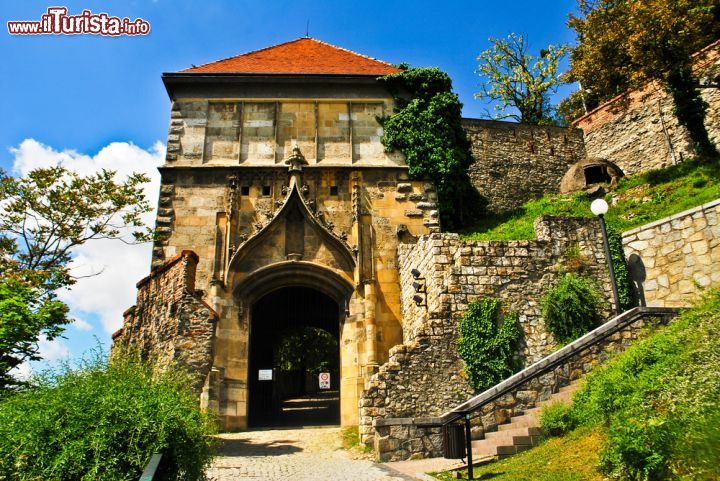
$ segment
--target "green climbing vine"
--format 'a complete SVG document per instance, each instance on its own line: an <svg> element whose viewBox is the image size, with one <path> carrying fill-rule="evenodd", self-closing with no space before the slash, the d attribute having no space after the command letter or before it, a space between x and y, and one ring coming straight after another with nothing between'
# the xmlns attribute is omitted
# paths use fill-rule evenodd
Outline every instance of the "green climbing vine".
<svg viewBox="0 0 720 481"><path fill-rule="evenodd" d="M395 100L395 109L392 115L377 119L385 130L382 141L387 151L400 151L405 155L409 168L409 175L414 179L430 179L437 188L439 209L445 228L454 229L475 218L470 213L477 214L482 201L470 182L467 170L472 161L469 141L461 123L461 104L457 95L452 92L452 82L446 73L437 68L409 68L402 64L403 72L380 77L379 81L384 84Z"/></svg>
<svg viewBox="0 0 720 481"><path fill-rule="evenodd" d="M631 308L635 302L634 291L630 277L627 262L623 248L622 235L612 227L607 225L608 243L610 248L611 260L613 266L616 279L620 307L624 310Z"/></svg>
<svg viewBox="0 0 720 481"><path fill-rule="evenodd" d="M517 313L510 313L502 317L499 300L492 298L487 298L470 303L466 312L460 320L459 329L459 337L457 343L458 353L465 363L465 372L470 385L478 393L494 385L516 372L520 366L516 354L520 337L520 332Z"/></svg>

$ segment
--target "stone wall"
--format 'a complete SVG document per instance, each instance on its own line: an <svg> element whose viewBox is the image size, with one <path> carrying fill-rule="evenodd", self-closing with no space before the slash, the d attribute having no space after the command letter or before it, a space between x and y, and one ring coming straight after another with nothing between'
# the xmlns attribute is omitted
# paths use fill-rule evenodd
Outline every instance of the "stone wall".
<svg viewBox="0 0 720 481"><path fill-rule="evenodd" d="M582 377L599 364L625 349L645 332L648 325L658 325L665 324L674 316L674 312L667 312L656 316L652 315L640 317L617 332L607 337L598 343L572 357L549 372L529 379L512 390L484 406L474 413L471 421L473 439L482 439L485 433L496 431L499 424L506 423L511 417L521 415L524 411L536 407L538 402L546 400L561 388ZM374 445L378 458L383 461L394 461L420 457L442 457L442 427L443 419L439 417L408 417L404 418L380 418L374 422Z"/></svg>
<svg viewBox="0 0 720 481"><path fill-rule="evenodd" d="M382 419L436 416L469 398L473 393L462 374L463 364L457 353L458 321L471 301L487 297L502 299L504 312L517 311L523 334L519 355L526 366L554 351L556 344L551 334L546 331L540 317L540 300L550 286L556 282L565 269L580 268L599 283L607 300L611 295L599 225L596 220L548 217L539 218L535 226L537 241L461 241L456 234L433 234L421 237L415 245L401 245L398 250L402 296L404 344L391 348L389 360L367 384L361 398L360 433L365 444L375 443L379 453L387 451L380 438L376 438L373 423ZM425 292L420 294L424 299L419 306L412 299L416 294L411 270L416 268L425 284ZM577 246L580 256L568 256ZM602 317L608 318L611 312L607 308Z"/></svg>
<svg viewBox="0 0 720 481"><path fill-rule="evenodd" d="M138 349L143 357L152 359L160 369L174 362L178 363L197 375L195 389L199 393L212 364L213 340L217 318L216 312L197 297L195 290L195 275L199 257L193 251L184 251L160 267L152 271L150 275L137 283L137 304L124 312L124 327L113 335L114 347L128 347L132 349Z"/></svg>
<svg viewBox="0 0 720 481"><path fill-rule="evenodd" d="M548 193L557 193L563 176L572 164L585 158L582 130L475 119L463 119L463 125L471 142L471 149L474 161L469 170L471 179L478 192L489 201L488 209L493 212L507 211L519 206L531 199L540 197Z"/></svg>
<svg viewBox="0 0 720 481"><path fill-rule="evenodd" d="M646 88L620 96L602 105L574 122L575 126L581 128L584 132L586 150L589 157L600 157L614 162L628 175L672 165L672 153L678 161L693 155L689 136L685 128L679 125L673 113L673 103L671 98L658 83L651 83ZM709 106L706 116L706 125L711 138L716 144L720 143L720 89L714 88L701 89L702 96ZM696 71L701 78L710 75L720 67L720 41L697 55Z"/></svg>
<svg viewBox="0 0 720 481"><path fill-rule="evenodd" d="M623 241L630 268L631 277L635 284L641 305L664 307L676 307L687 306L707 287L720 287L720 225L718 221L720 214L720 199L714 201L623 233Z"/></svg>

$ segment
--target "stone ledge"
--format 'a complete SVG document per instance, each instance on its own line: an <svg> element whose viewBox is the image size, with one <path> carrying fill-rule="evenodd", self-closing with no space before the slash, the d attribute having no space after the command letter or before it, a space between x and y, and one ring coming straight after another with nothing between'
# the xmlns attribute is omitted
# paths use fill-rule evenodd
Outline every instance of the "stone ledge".
<svg viewBox="0 0 720 481"><path fill-rule="evenodd" d="M189 257L195 260L195 262L199 262L199 257L194 251L190 250L184 250L179 254L178 254L167 261L161 265L152 270L150 274L142 279L136 283L136 288L140 288L152 279L156 277L171 267L180 260L185 257Z"/></svg>
<svg viewBox="0 0 720 481"><path fill-rule="evenodd" d="M426 427L440 427L443 423L443 419L439 417L419 417L417 418L391 418L377 419L373 421L373 426L378 427L395 426L412 425Z"/></svg>

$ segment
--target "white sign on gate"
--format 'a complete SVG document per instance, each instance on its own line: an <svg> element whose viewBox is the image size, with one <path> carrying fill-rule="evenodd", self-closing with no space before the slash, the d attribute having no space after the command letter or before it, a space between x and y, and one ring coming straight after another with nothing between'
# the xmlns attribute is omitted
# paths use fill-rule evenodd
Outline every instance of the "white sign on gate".
<svg viewBox="0 0 720 481"><path fill-rule="evenodd" d="M326 372L323 372L319 374L319 389L324 390L328 390L331 388L330 385L330 373Z"/></svg>
<svg viewBox="0 0 720 481"><path fill-rule="evenodd" d="M258 372L258 380L261 381L272 381L273 379L273 373L272 369L260 369Z"/></svg>

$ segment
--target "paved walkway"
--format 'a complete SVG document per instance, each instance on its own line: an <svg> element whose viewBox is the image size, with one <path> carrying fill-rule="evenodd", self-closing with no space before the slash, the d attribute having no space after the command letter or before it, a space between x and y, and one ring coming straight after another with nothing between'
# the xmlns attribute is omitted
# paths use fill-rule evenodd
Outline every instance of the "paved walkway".
<svg viewBox="0 0 720 481"><path fill-rule="evenodd" d="M216 481L246 480L289 481L399 481L414 479L392 471L384 466L365 459L354 459L350 453L342 449L341 430L337 427L321 427L317 428L260 430L237 433L225 433L218 436L221 441L218 451L218 456L207 472L209 480Z"/></svg>

